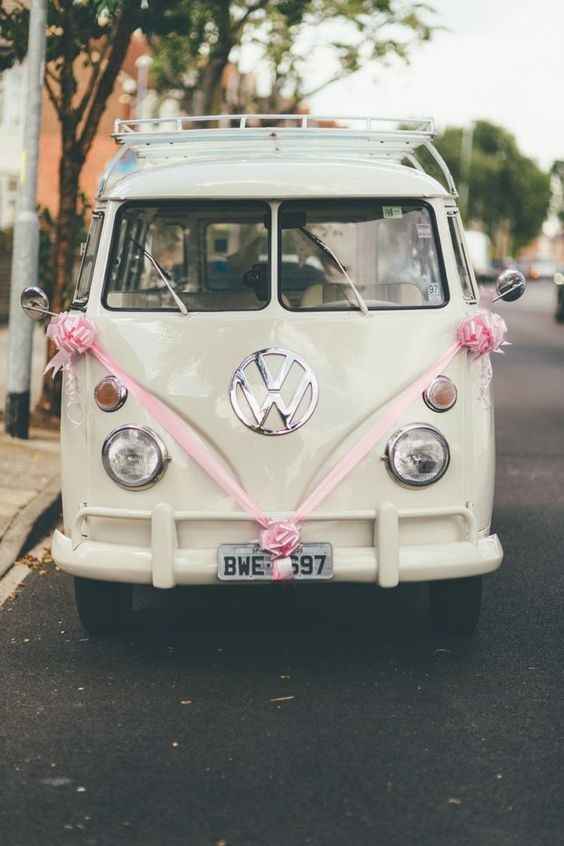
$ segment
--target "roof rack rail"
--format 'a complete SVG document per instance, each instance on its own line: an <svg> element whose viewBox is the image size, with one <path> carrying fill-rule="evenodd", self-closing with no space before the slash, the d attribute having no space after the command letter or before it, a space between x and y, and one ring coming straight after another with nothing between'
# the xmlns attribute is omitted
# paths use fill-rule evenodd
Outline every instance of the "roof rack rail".
<svg viewBox="0 0 564 846"><path fill-rule="evenodd" d="M126 120L118 118L114 124L114 137L121 137L132 132L140 132L146 128L148 132L159 132L159 125L167 125L167 133L173 128L176 132L194 129L194 124L206 124L217 123L222 128L230 128L235 123L239 129L263 126L265 122L292 124L301 129L319 128L319 123L327 128L348 129L343 124L353 122L360 128L370 131L390 131L390 126L395 124L397 131L408 134L413 131L422 132L433 138L435 132L433 119L429 117L348 116L297 114L258 114L248 113L193 116L181 116Z"/></svg>
<svg viewBox="0 0 564 846"><path fill-rule="evenodd" d="M391 160L397 163L407 162L420 171L426 172L415 154L418 149L425 149L437 165L451 194L457 196L456 186L446 163L432 143L435 133L433 118L426 117L346 116L298 114L221 114L215 115L166 117L115 121L113 137L124 148L108 168L103 178L103 187L123 174L142 167L141 160L147 165L180 158L201 159L237 157L241 155L241 141L245 146L245 155L260 154L267 147L275 151L319 156L320 147L339 158L365 157Z"/></svg>

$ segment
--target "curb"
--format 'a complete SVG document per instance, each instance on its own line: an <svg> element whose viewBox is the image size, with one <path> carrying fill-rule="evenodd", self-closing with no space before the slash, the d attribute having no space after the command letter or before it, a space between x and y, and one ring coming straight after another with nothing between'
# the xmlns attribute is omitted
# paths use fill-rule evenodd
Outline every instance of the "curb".
<svg viewBox="0 0 564 846"><path fill-rule="evenodd" d="M0 546L0 579L13 566L21 553L36 542L53 527L60 513L60 480L58 472L47 484L16 516L3 536Z"/></svg>

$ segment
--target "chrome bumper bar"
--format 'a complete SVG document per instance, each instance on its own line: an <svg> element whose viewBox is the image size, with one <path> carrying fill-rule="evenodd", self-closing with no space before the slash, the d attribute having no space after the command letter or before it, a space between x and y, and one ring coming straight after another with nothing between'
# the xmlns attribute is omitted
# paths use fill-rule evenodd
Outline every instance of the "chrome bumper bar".
<svg viewBox="0 0 564 846"><path fill-rule="evenodd" d="M70 538L57 531L54 536L52 553L55 560L62 569L74 575L103 580L150 584L160 588L168 588L183 584L217 584L217 548L178 548L176 524L181 521L249 522L249 515L240 512L212 513L189 511L175 511L167 503L160 503L151 511L82 506L76 515ZM401 581L416 581L459 577L484 573L497 569L503 557L502 547L497 536L479 537L475 515L468 507L451 507L440 509L397 510L392 503L383 503L378 510L312 514L311 521L371 521L373 525L373 547L333 547L334 581L373 582L382 587L395 587ZM438 517L461 517L464 525L464 538L458 541L440 544L399 545L399 528L401 519L430 519ZM151 528L151 546L136 546L89 540L88 519L94 518L149 521ZM268 515L274 520L288 519L291 515L286 512Z"/></svg>

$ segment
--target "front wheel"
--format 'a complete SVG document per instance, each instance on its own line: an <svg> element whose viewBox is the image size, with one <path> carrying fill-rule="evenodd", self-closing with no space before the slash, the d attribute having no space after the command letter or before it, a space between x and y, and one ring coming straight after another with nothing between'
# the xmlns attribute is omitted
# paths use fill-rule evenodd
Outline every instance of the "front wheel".
<svg viewBox="0 0 564 846"><path fill-rule="evenodd" d="M473 634L478 624L481 609L482 589L482 576L473 576L457 579L434 581L429 583L431 620L434 630L438 633L469 636Z"/></svg>
<svg viewBox="0 0 564 846"><path fill-rule="evenodd" d="M132 595L132 585L94 580L75 576L74 581L76 607L82 625L88 633L94 635L115 633L120 630L127 615L131 609Z"/></svg>

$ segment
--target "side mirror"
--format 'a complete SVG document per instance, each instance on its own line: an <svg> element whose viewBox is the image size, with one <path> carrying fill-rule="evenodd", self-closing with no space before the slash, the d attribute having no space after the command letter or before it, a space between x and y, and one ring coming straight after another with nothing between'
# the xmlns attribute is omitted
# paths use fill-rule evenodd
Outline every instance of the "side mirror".
<svg viewBox="0 0 564 846"><path fill-rule="evenodd" d="M21 307L29 318L35 321L38 321L53 313L49 311L49 300L45 292L40 287L28 287L22 292L20 300Z"/></svg>
<svg viewBox="0 0 564 846"><path fill-rule="evenodd" d="M564 285L564 273L560 272L556 272L554 275L553 280L555 285L560 286Z"/></svg>
<svg viewBox="0 0 564 846"><path fill-rule="evenodd" d="M526 281L525 277L521 271L514 269L509 269L501 273L496 282L496 289L497 295L491 302L495 302L501 299L508 302L514 301L520 298L526 290Z"/></svg>

